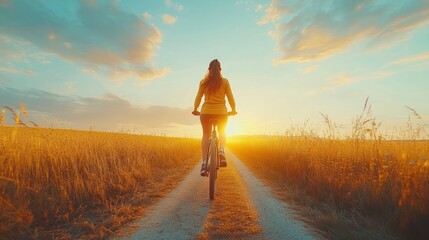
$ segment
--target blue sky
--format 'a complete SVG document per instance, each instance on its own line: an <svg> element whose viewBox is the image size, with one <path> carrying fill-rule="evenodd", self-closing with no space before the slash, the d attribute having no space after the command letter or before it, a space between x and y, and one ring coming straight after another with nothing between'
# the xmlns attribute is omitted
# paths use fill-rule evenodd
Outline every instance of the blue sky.
<svg viewBox="0 0 429 240"><path fill-rule="evenodd" d="M359 114L368 95L374 115L387 128L404 125L411 113L404 105L414 108L422 117L420 122L429 124L429 82L427 78L429 74L429 0L390 1L378 0L339 1L253 0L187 1L124 0L106 1L88 0L84 1L0 0L0 106L7 105L18 109L19 103L27 105L31 119L43 126L113 131L124 130L180 136L198 136L200 132L199 120L190 114L198 83L207 71L208 63L216 57L221 61L223 75L230 81L237 103L238 116L230 119L228 132L232 134L263 134L282 133L293 123L302 123L308 120L317 124L323 120L318 112L327 113L334 121L347 127L355 115ZM9 114L7 124L13 124Z"/></svg>

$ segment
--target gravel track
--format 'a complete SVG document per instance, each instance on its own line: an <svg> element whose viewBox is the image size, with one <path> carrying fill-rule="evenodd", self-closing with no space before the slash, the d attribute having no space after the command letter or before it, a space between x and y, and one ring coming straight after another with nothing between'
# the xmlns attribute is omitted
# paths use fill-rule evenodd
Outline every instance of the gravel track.
<svg viewBox="0 0 429 240"><path fill-rule="evenodd" d="M214 203L208 198L208 178L202 178L199 174L200 165L198 164L186 178L181 182L177 188L156 204L149 207L145 215L142 219L134 223L138 226L132 235L122 239L192 239L198 238L208 220L207 216ZM240 175L249 194L250 201L257 210L258 217L258 221L263 231L253 238L270 239L318 239L322 237L316 235L310 228L306 227L304 223L293 218L292 211L285 202L276 199L271 193L270 188L257 179L237 157L228 151L227 153L228 161L233 162L237 172ZM222 178L221 171L219 177Z"/></svg>

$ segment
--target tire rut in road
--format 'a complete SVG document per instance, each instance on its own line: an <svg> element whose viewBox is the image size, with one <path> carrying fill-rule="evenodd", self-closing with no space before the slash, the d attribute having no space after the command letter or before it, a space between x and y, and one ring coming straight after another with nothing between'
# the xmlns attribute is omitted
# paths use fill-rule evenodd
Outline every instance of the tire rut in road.
<svg viewBox="0 0 429 240"><path fill-rule="evenodd" d="M290 239L303 240L320 239L321 237L316 234L312 229L307 226L301 221L295 219L294 216L293 211L286 203L279 200L272 196L271 189L255 177L247 168L235 155L228 151L228 155L230 162L234 162L237 167L238 172L242 178L250 194L251 199L257 210L263 233L263 239Z"/></svg>
<svg viewBox="0 0 429 240"><path fill-rule="evenodd" d="M239 175L233 162L229 161L228 163L228 167L219 169L218 174L218 178L216 182L216 190L213 205L207 217L203 231L198 237L198 239L239 239L262 238L259 234L261 231L256 210L249 198L249 194L240 176Z"/></svg>

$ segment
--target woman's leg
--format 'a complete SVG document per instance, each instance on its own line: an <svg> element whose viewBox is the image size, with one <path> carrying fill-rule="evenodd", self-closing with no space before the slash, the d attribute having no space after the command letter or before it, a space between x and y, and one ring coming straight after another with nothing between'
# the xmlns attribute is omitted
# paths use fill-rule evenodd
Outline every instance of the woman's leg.
<svg viewBox="0 0 429 240"><path fill-rule="evenodd" d="M225 149L226 143L226 126L228 118L227 115L221 115L219 118L219 122L218 129L219 139L220 147L221 149Z"/></svg>
<svg viewBox="0 0 429 240"><path fill-rule="evenodd" d="M221 131L220 129L219 131L219 139L220 147L221 149L225 149L226 143L226 134L225 130Z"/></svg>
<svg viewBox="0 0 429 240"><path fill-rule="evenodd" d="M200 117L200 121L202 126L203 132L201 148L202 146L202 157L203 161L207 161L208 152L209 140L211 129L209 128L211 128L208 116L206 115L201 115Z"/></svg>
<svg viewBox="0 0 429 240"><path fill-rule="evenodd" d="M203 132L202 142L201 147L202 145L202 157L203 161L207 161L208 152L209 140L209 136L211 135L207 134L204 134Z"/></svg>
<svg viewBox="0 0 429 240"><path fill-rule="evenodd" d="M219 150L220 167L226 167L227 165L225 151L224 151L226 143L226 131L227 115L220 115L218 119L219 119L218 129L220 149Z"/></svg>

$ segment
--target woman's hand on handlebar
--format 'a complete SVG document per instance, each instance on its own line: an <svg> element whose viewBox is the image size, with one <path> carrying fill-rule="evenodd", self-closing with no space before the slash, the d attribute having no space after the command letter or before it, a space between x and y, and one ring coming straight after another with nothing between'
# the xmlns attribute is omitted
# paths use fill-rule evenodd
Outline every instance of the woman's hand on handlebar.
<svg viewBox="0 0 429 240"><path fill-rule="evenodd" d="M233 111L228 112L228 116L233 116L237 115L237 113L234 109Z"/></svg>
<svg viewBox="0 0 429 240"><path fill-rule="evenodd" d="M237 112L235 111L231 111L227 113L229 117L230 116L234 116L237 115ZM194 111L191 113L195 116L198 116L202 114L200 112L195 110L196 111Z"/></svg>
<svg viewBox="0 0 429 240"><path fill-rule="evenodd" d="M200 112L196 110L195 110L191 113L195 116L199 116L200 114Z"/></svg>

